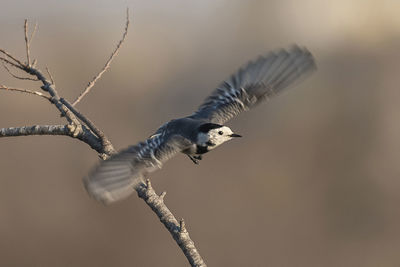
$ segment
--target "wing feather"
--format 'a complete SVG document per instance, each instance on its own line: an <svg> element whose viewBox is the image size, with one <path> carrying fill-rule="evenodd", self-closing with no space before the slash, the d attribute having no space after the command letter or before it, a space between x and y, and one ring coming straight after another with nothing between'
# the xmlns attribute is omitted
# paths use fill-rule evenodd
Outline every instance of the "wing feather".
<svg viewBox="0 0 400 267"><path fill-rule="evenodd" d="M291 85L311 72L316 69L314 60L311 54L307 49L295 46L288 50L281 50L277 52L272 52L264 56L259 57L256 61L248 63L248 65L240 69L227 80L222 83L204 102L196 112L191 117L197 119L207 120L214 123L223 124L230 119L242 112L248 110L264 100L275 95Z"/></svg>
<svg viewBox="0 0 400 267"><path fill-rule="evenodd" d="M186 148L191 143L186 139L179 135L168 133L165 127L163 132L155 135L147 140L124 150L104 161L100 162L100 164L92 170L88 176L84 178L85 187L89 194L97 200L107 204L126 198L133 192L138 185L142 183L146 174L161 168L163 163L180 151Z"/></svg>

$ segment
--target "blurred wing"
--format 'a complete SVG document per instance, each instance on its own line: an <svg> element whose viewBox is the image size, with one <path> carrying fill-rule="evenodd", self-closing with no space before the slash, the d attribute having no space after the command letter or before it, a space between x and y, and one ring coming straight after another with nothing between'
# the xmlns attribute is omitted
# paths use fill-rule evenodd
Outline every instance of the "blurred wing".
<svg viewBox="0 0 400 267"><path fill-rule="evenodd" d="M179 135L167 134L164 132L155 135L145 141L124 150L106 160L101 162L84 180L85 187L89 194L97 200L107 204L126 198L133 192L138 185L142 183L146 174L161 168L163 163L180 151L186 148L191 143L186 139Z"/></svg>
<svg viewBox="0 0 400 267"><path fill-rule="evenodd" d="M248 110L256 105L265 99L273 96L316 69L315 63L312 54L306 49L295 46L288 51L282 50L275 53L273 52L258 58L255 62L251 62L245 67L240 69L227 80L222 83L204 102L196 112L190 117L198 119L204 119L217 124L223 124L243 111Z"/></svg>

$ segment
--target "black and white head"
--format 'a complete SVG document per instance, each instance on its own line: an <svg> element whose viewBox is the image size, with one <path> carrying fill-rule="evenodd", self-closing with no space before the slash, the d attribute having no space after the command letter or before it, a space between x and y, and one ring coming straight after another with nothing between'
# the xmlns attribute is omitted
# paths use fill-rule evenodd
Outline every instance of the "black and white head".
<svg viewBox="0 0 400 267"><path fill-rule="evenodd" d="M225 142L230 140L235 137L241 137L240 135L233 133L233 132L229 127L217 124L211 123L204 123L206 124L202 124L199 128L197 139L197 144L203 146L207 146L210 150L220 145Z"/></svg>

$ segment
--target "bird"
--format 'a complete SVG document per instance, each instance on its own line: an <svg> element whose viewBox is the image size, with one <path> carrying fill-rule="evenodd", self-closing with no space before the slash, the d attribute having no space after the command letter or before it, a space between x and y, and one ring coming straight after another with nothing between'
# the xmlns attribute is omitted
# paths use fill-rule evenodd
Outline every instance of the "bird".
<svg viewBox="0 0 400 267"><path fill-rule="evenodd" d="M239 114L256 106L263 101L272 97L294 84L314 71L316 67L314 58L307 48L294 45L286 49L281 49L270 52L245 65L223 82L209 95L195 112L188 116L172 120L162 125L155 133L145 140L127 148L99 163L83 180L86 189L90 196L104 204L109 204L126 198L130 195L142 184L149 174L161 168L164 163L179 152L187 155L193 163L198 164L204 155L227 141L241 136L230 129L225 123Z"/></svg>

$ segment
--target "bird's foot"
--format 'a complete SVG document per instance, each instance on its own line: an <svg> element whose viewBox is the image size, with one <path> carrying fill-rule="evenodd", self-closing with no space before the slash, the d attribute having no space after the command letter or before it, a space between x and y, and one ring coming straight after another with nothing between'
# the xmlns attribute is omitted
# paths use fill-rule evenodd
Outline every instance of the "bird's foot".
<svg viewBox="0 0 400 267"><path fill-rule="evenodd" d="M203 158L200 156L194 156L188 155L188 156L192 161L194 164L198 165L200 160Z"/></svg>

